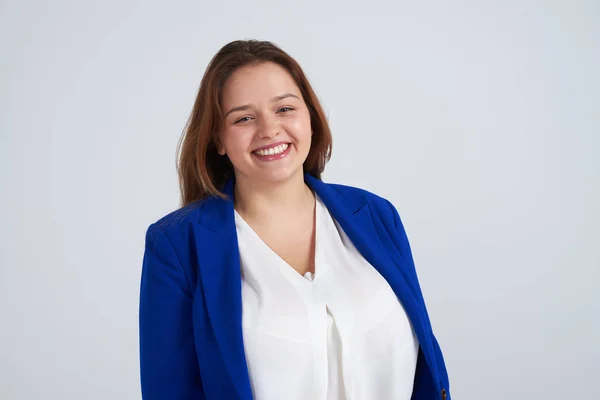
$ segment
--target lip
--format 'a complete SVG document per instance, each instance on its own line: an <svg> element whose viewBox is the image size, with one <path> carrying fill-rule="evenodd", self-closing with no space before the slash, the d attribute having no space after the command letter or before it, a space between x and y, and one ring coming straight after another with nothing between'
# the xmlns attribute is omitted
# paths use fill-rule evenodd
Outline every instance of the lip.
<svg viewBox="0 0 600 400"><path fill-rule="evenodd" d="M280 142L277 142L267 145L254 149L253 152L259 150L269 149L284 144L290 144L290 142L282 141L278 141Z"/></svg>

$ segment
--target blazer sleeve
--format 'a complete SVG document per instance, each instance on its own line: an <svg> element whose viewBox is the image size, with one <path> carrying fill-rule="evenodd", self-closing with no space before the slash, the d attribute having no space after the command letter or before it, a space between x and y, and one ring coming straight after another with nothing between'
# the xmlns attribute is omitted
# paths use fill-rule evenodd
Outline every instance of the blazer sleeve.
<svg viewBox="0 0 600 400"><path fill-rule="evenodd" d="M409 269L409 271L414 281L415 286L422 300L424 300L419 281L415 266L411 248L404 226L397 210L389 200L384 199L389 209L389 217L392 222L393 220L393 229L389 229L393 236L393 240L399 247L399 251L402 257Z"/></svg>
<svg viewBox="0 0 600 400"><path fill-rule="evenodd" d="M391 202L387 200L385 200L391 211L392 219L394 222L394 233L396 237L394 239L400 246L401 253L406 259L409 265L419 293L424 304L425 303L418 279L416 270L408 238L404 227L398 212ZM446 366L443 354L440 345L432 331L432 338L434 355L439 373L440 372L442 381L441 384L445 388L447 396L445 400L450 400L449 380Z"/></svg>
<svg viewBox="0 0 600 400"><path fill-rule="evenodd" d="M139 312L140 366L141 390L143 400L205 400L200 376L194 340L192 318L193 292L189 281L168 238L159 226L154 223L147 228L141 276Z"/></svg>

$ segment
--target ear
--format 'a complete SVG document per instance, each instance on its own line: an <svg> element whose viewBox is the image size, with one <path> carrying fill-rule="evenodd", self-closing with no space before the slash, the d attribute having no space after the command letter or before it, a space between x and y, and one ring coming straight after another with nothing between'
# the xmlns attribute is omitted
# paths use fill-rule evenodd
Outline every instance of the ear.
<svg viewBox="0 0 600 400"><path fill-rule="evenodd" d="M218 134L214 134L213 137L213 141L216 148L218 154L222 156L226 154L225 150L221 144Z"/></svg>

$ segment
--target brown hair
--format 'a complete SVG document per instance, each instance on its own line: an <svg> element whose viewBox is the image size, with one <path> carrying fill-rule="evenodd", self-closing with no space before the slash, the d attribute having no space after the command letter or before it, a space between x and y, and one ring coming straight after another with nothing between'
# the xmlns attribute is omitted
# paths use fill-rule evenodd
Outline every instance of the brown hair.
<svg viewBox="0 0 600 400"><path fill-rule="evenodd" d="M312 141L309 153L303 167L304 171L319 179L331 156L332 140L330 129L322 107L313 89L297 61L273 43L267 41L247 40L237 40L224 45L211 60L203 76L193 108L177 146L178 160L178 172L182 207L211 195L227 199L226 195L220 191L225 182L234 174L233 166L227 156L218 155L215 143L215 134L221 131L223 124L221 105L221 97L224 84L236 69L248 65L254 65L272 61L287 70L296 83L309 110L312 132Z"/></svg>

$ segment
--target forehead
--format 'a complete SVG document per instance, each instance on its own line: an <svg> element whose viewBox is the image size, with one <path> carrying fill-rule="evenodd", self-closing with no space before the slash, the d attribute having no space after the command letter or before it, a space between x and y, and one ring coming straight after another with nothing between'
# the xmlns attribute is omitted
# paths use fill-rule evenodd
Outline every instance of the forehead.
<svg viewBox="0 0 600 400"><path fill-rule="evenodd" d="M222 102L224 106L230 105L235 106L239 103L252 103L268 101L274 97L285 92L289 92L297 95L301 98L300 92L294 80L286 69L277 64L270 62L260 64L241 67L234 72L226 82L223 88L222 98Z"/></svg>

